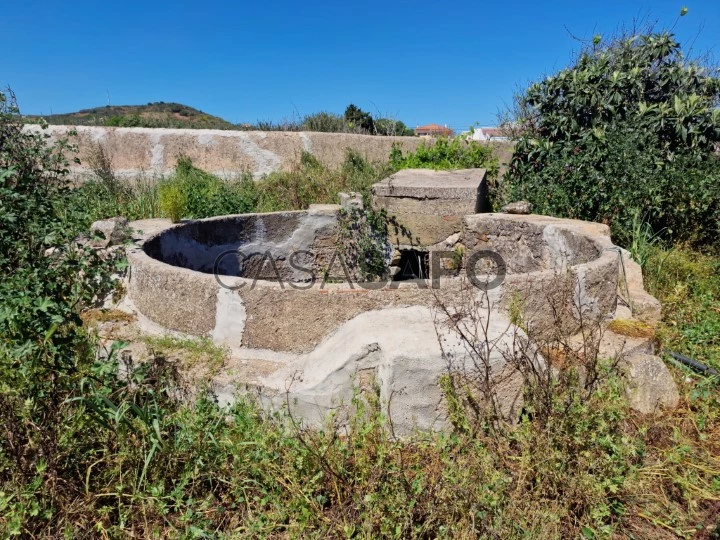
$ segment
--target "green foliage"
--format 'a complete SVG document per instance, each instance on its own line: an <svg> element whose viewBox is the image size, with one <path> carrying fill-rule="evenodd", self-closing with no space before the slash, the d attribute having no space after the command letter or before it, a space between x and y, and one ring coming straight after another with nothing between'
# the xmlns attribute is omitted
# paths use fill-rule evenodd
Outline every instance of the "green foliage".
<svg viewBox="0 0 720 540"><path fill-rule="evenodd" d="M84 109L74 113L49 115L44 117L32 116L23 117L23 121L27 123L36 123L42 120L50 124L67 125L91 125L117 127L183 128L208 129L236 129L233 124L223 119L185 105L174 103L157 102L144 105L128 105L122 106L110 105L88 109Z"/></svg>
<svg viewBox="0 0 720 540"><path fill-rule="evenodd" d="M320 163L310 153L303 152L300 161L292 170L275 172L256 182L256 211L262 212L270 211L306 209L310 204L321 203L336 204L338 192L348 192L352 191L361 193L367 204L370 200L372 185L389 175L392 171L387 164L374 164L369 162L356 151L348 149L343 163L339 169L331 170Z"/></svg>
<svg viewBox="0 0 720 540"><path fill-rule="evenodd" d="M646 265L658 241L661 231L654 233L650 225L640 217L639 211L633 217L630 242L627 248L631 255L632 259L643 267Z"/></svg>
<svg viewBox="0 0 720 540"><path fill-rule="evenodd" d="M250 174L244 174L241 179L225 181L192 165L191 159L182 156L178 161L175 174L171 177L160 182L158 186L159 202L161 212L175 222L183 218L195 219L221 215L244 213L252 211L255 206L255 187Z"/></svg>
<svg viewBox="0 0 720 540"><path fill-rule="evenodd" d="M353 104L350 104L346 109L344 115L345 120L350 130L363 132L371 134L375 132L375 125L371 114L362 110Z"/></svg>
<svg viewBox="0 0 720 540"><path fill-rule="evenodd" d="M643 269L646 285L650 292L662 301L665 318L660 333L666 347L670 350L685 354L720 371L720 256L701 253L684 248L675 248L668 250L656 248L651 250Z"/></svg>
<svg viewBox="0 0 720 540"><path fill-rule="evenodd" d="M527 199L533 203L537 212L609 223L618 242L629 244L634 216L641 211L655 234L661 230L666 238L703 243L713 241L720 232L720 164L714 148L720 140L720 80L705 67L683 59L679 44L668 34L651 34L619 38L605 45L599 40L589 49L582 52L574 65L532 86L518 100L517 121L522 132L501 195L507 200Z"/></svg>
<svg viewBox="0 0 720 540"><path fill-rule="evenodd" d="M123 179L115 179L113 184L108 183L97 177L84 182L81 186L73 189L68 201L68 212L80 215L87 228L91 222L100 219L104 219L115 216L124 216L131 220L161 217L158 195L157 183L151 179L140 178L130 181Z"/></svg>
<svg viewBox="0 0 720 540"><path fill-rule="evenodd" d="M302 122L302 131L328 132L343 132L347 131L347 126L344 118L339 115L323 111L305 116Z"/></svg>
<svg viewBox="0 0 720 540"><path fill-rule="evenodd" d="M359 268L360 273L359 278L369 281L386 278L388 269L387 263L390 247L388 240L388 218L384 209L377 212L372 209L343 208L340 213L339 220L338 246L342 254L344 262L352 269Z"/></svg>
<svg viewBox="0 0 720 540"><path fill-rule="evenodd" d="M414 136L414 130L410 129L404 122L388 118L379 118L375 120L375 127L377 135L392 136Z"/></svg>
<svg viewBox="0 0 720 540"><path fill-rule="evenodd" d="M397 169L413 168L446 169L485 168L491 180L496 178L499 168L499 163L491 147L474 141L466 141L458 137L450 139L446 138L439 138L432 144L424 143L418 147L416 151L404 155L398 146L394 147L390 157L391 165Z"/></svg>
<svg viewBox="0 0 720 540"><path fill-rule="evenodd" d="M77 390L94 359L78 315L81 309L109 291L110 262L104 262L71 241L83 229L84 217L73 212L69 204L71 193L66 181L67 163L63 153L71 150L64 140L48 147L42 135L25 133L12 94L0 93L0 272L4 275L0 285L0 498L3 509L0 513L0 530L20 532L24 521L49 519L53 511L52 497L40 500L33 496L36 491L47 490L46 485L66 476L83 459L66 461L69 446L76 444L68 430L69 417L74 409L65 403Z"/></svg>
<svg viewBox="0 0 720 540"><path fill-rule="evenodd" d="M139 115L135 114L128 116L113 116L108 118L103 124L109 127L152 127L146 124L150 122L144 121Z"/></svg>
<svg viewBox="0 0 720 540"><path fill-rule="evenodd" d="M166 216L174 223L179 222L184 216L188 214L188 197L184 190L184 186L179 182L166 181L159 186L159 207L162 214Z"/></svg>

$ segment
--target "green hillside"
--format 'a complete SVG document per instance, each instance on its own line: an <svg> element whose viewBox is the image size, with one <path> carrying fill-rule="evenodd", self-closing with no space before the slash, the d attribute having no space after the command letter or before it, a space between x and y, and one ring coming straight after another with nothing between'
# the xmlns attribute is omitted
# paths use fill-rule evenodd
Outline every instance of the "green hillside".
<svg viewBox="0 0 720 540"><path fill-rule="evenodd" d="M235 125L219 117L211 115L189 106L176 103L155 102L144 105L126 105L97 107L64 114L56 114L43 116L31 115L25 117L25 121L36 124L41 118L53 125L77 125L131 127L152 127L210 129L238 129Z"/></svg>

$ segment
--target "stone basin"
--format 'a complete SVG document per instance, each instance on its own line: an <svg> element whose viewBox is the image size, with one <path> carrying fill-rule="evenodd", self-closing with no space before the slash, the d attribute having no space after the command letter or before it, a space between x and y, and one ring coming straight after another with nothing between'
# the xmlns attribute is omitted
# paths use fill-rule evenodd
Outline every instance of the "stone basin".
<svg viewBox="0 0 720 540"><path fill-rule="evenodd" d="M127 251L131 269L127 296L148 330L209 338L230 350L231 361L213 383L221 402L231 401L237 391L253 391L272 408L289 407L309 423L319 424L327 414L350 402L358 387L376 386L398 433L419 429L442 429L447 426L447 416L438 378L452 366L465 365L471 358L439 304L459 314L469 301L489 307L482 317L490 319L485 338L495 343L488 359L494 370L504 370L508 356L515 354L525 332L510 322L509 312L522 305L523 329L555 326L559 312L568 335L577 329L579 319L610 320L616 312L621 251L611 243L607 226L535 215L471 214L464 216L452 247L463 247L463 265L455 272L443 271L433 285L431 280L389 281L385 283L328 283L321 279L335 252L338 206L312 207L307 211L235 215L174 224L150 220L132 226L155 230L139 237L135 247ZM502 284L488 292L469 285L467 274L473 252L492 251L502 256L507 271ZM522 387L516 379L501 391L503 411L510 416L517 414ZM259 252L275 260L275 269L260 260ZM485 258L471 270L485 276Z"/></svg>

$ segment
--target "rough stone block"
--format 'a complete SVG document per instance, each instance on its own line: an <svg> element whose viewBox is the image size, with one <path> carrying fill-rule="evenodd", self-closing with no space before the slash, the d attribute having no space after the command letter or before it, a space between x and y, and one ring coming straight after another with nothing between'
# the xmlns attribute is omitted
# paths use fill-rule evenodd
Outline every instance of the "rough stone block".
<svg viewBox="0 0 720 540"><path fill-rule="evenodd" d="M92 238L91 245L95 247L105 247L122 244L130 238L130 233L128 227L128 220L124 217L114 217L109 219L93 222L90 228L91 234L102 237L99 239Z"/></svg>
<svg viewBox="0 0 720 540"><path fill-rule="evenodd" d="M342 192L337 194L340 200L341 207L347 209L352 209L363 210L364 206L361 193L354 192L346 193Z"/></svg>
<svg viewBox="0 0 720 540"><path fill-rule="evenodd" d="M407 169L398 172L373 186L373 205L377 208L385 209L398 225L400 230L396 232L391 228L391 243L398 245L421 247L429 247L462 230L462 218L466 215L489 210L490 206L487 197L486 173L484 169L470 169L451 171L437 171L422 169Z"/></svg>
<svg viewBox="0 0 720 540"><path fill-rule="evenodd" d="M643 414L650 414L662 408L675 408L679 401L679 394L674 380L664 363L659 357L647 354L641 354L623 361L622 367L627 379L626 391L632 408Z"/></svg>

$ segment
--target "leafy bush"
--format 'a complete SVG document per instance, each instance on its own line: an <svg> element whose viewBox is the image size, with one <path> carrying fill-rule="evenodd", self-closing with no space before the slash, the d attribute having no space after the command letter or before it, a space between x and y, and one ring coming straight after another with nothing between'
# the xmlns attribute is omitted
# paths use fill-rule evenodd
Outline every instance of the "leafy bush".
<svg viewBox="0 0 720 540"><path fill-rule="evenodd" d="M362 133L372 134L375 133L375 127L374 120L371 114L361 109L353 104L349 104L344 113L344 118L350 130Z"/></svg>
<svg viewBox="0 0 720 540"><path fill-rule="evenodd" d="M339 115L327 112L320 112L305 116L302 123L302 130L306 131L325 132L347 132L347 126L344 118Z"/></svg>
<svg viewBox="0 0 720 540"><path fill-rule="evenodd" d="M379 118L375 120L375 126L376 134L387 136L414 136L414 130L410 129L404 122L390 118Z"/></svg>
<svg viewBox="0 0 720 540"><path fill-rule="evenodd" d="M179 222L182 218L188 214L188 198L183 189L184 186L179 182L168 181L159 185L159 205L160 211L170 219L174 223Z"/></svg>
<svg viewBox="0 0 720 540"><path fill-rule="evenodd" d="M0 93L0 272L3 276L0 286L0 535L19 531L24 520L51 518L58 480L72 474L71 470L83 466L83 456L74 455L82 443L67 429L77 409L65 401L73 396L88 374L94 358L78 315L81 310L109 290L109 265L73 243L73 238L83 229L84 217L72 211L71 194L66 178L68 165L63 153L71 150L64 140L48 147L42 135L25 133L12 95ZM35 494L41 491L50 495L40 500Z"/></svg>
<svg viewBox="0 0 720 540"><path fill-rule="evenodd" d="M175 221L185 218L194 219L222 215L252 212L255 206L255 187L250 174L244 174L240 180L231 180L225 181L211 174L194 167L190 159L186 157L180 157L174 175L168 179L161 181L158 186L160 209L168 217Z"/></svg>
<svg viewBox="0 0 720 540"><path fill-rule="evenodd" d="M472 141L466 141L461 138L457 137L452 139L444 138L439 138L432 144L424 143L418 147L416 151L404 155L398 146L394 147L390 156L390 162L395 169L415 168L448 169L485 168L491 180L496 178L499 168L499 163L493 152L492 148L487 145Z"/></svg>
<svg viewBox="0 0 720 540"><path fill-rule="evenodd" d="M714 148L720 140L720 80L706 68L683 58L679 44L668 34L648 34L615 39L604 46L598 37L592 47L582 52L574 65L530 87L519 99L515 118L521 133L502 191L503 199L510 200L526 199L533 202L537 212L610 223L617 241L623 244L630 243L633 219L640 212L656 233L662 231L666 239L705 243L714 241L720 232L720 162Z"/></svg>

